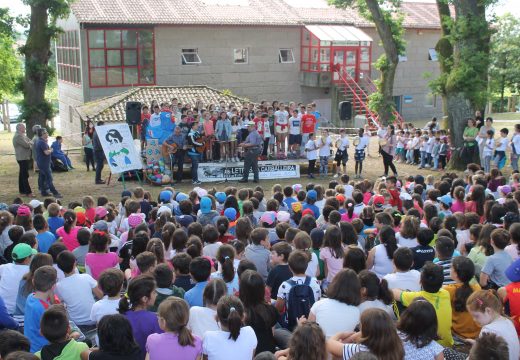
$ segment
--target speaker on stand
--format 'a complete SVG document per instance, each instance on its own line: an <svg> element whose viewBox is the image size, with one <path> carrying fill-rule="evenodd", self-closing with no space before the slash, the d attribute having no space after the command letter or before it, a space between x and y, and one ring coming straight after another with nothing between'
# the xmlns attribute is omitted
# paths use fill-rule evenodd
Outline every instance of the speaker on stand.
<svg viewBox="0 0 520 360"><path fill-rule="evenodd" d="M352 103L349 101L343 101L338 104L339 116L340 120L352 120Z"/></svg>
<svg viewBox="0 0 520 360"><path fill-rule="evenodd" d="M130 125L132 134L134 134L134 127L135 125L139 125L141 122L141 109L142 105L141 102L133 101L127 101L126 104L125 108L126 120L127 124Z"/></svg>

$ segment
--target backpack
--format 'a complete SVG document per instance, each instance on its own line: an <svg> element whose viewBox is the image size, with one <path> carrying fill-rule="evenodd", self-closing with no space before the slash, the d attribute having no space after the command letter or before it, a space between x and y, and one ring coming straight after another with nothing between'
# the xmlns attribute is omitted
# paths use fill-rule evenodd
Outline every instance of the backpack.
<svg viewBox="0 0 520 360"><path fill-rule="evenodd" d="M286 305L286 320L287 328L292 331L296 327L298 319L302 316L308 317L311 308L315 301L314 293L310 285L311 277L307 276L303 284L298 283L292 279L287 282L292 286L288 295L288 299Z"/></svg>

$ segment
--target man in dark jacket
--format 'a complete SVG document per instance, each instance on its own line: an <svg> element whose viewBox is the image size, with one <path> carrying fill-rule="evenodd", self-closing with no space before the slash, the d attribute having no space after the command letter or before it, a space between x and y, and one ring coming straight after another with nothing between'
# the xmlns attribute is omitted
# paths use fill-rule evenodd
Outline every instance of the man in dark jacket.
<svg viewBox="0 0 520 360"><path fill-rule="evenodd" d="M93 144L94 156L96 164L95 175L95 184L106 184L105 180L101 180L101 176L104 165L104 159L105 157L101 143L99 139L97 131L95 129L92 142ZM100 126L104 125L104 121L99 121L95 126Z"/></svg>

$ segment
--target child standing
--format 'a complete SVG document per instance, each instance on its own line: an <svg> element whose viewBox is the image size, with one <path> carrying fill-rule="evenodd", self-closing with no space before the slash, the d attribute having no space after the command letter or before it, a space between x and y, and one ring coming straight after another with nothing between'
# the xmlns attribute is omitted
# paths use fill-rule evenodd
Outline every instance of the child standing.
<svg viewBox="0 0 520 360"><path fill-rule="evenodd" d="M330 155L330 147L332 143L332 140L329 134L327 129L322 129L322 134L321 138L317 142L317 146L319 150L320 166L319 172L321 177L326 177L328 174L328 162Z"/></svg>
<svg viewBox="0 0 520 360"><path fill-rule="evenodd" d="M440 139L439 137L436 137L433 142L432 149L433 169L433 170L437 171L440 170L439 167L440 147L441 146Z"/></svg>
<svg viewBox="0 0 520 360"><path fill-rule="evenodd" d="M220 116L217 121L215 130L216 138L220 145L220 162L229 161L229 156L228 143L229 143L232 131L231 123L225 111L221 111Z"/></svg>
<svg viewBox="0 0 520 360"><path fill-rule="evenodd" d="M439 161L440 169L443 170L445 169L447 163L447 159L449 152L448 136L442 136L440 140L441 140L441 142L439 152Z"/></svg>
<svg viewBox="0 0 520 360"><path fill-rule="evenodd" d="M505 153L509 142L507 137L509 132L510 131L506 128L502 128L500 131L500 137L498 141L497 140L497 145L494 156L494 164L498 169L502 169L505 164Z"/></svg>
<svg viewBox="0 0 520 360"><path fill-rule="evenodd" d="M486 133L487 137L484 140L483 152L484 162L483 160L484 166L484 172L489 173L491 169L491 163L493 156L495 145L494 137L494 133L493 130L488 130Z"/></svg>
<svg viewBox="0 0 520 360"><path fill-rule="evenodd" d="M305 145L305 150L308 162L308 177L310 178L314 178L314 174L316 161L317 157L317 148L313 133L311 133L308 137L308 141Z"/></svg>
<svg viewBox="0 0 520 360"><path fill-rule="evenodd" d="M356 140L357 144L355 144L355 153L354 157L355 161L355 178L361 178L362 169L362 165L365 158L365 149L368 148L369 143L370 139L369 134L361 127L358 134L359 138Z"/></svg>
<svg viewBox="0 0 520 360"><path fill-rule="evenodd" d="M85 267L86 273L90 275L97 280L103 270L110 268L119 268L119 258L116 253L108 252L108 247L110 243L110 236L105 232L96 230L92 233L90 241L90 247L93 253L88 253L85 258Z"/></svg>
<svg viewBox="0 0 520 360"><path fill-rule="evenodd" d="M202 350L202 342L200 338L193 335L187 326L189 319L189 308L187 303L182 299L173 297L169 297L160 304L157 315L159 320L159 326L165 332L161 334L151 334L146 340L147 359L152 360L170 360L173 353L177 357L188 360L198 360Z"/></svg>
<svg viewBox="0 0 520 360"><path fill-rule="evenodd" d="M511 320L503 316L503 307L501 302L493 291L480 290L473 293L467 300L466 305L469 312L476 322L482 326L480 336L486 333L493 333L503 338L507 343L509 351L509 359L518 359L520 355L520 346L518 337L513 324Z"/></svg>

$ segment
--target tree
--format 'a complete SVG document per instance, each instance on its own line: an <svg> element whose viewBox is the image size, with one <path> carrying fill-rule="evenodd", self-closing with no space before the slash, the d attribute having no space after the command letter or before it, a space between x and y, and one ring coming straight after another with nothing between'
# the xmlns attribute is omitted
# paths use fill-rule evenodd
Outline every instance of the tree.
<svg viewBox="0 0 520 360"><path fill-rule="evenodd" d="M25 75L21 85L24 97L21 110L22 116L26 121L27 125L28 135L32 137L32 128L35 124L44 127L47 125L47 120L54 116L54 111L50 102L45 99L45 90L47 85L55 75L54 71L49 65L49 59L51 56L51 41L59 34L60 30L56 25L56 20L69 14L69 5L67 0L23 0L26 5L30 6L30 22L28 35L26 43L19 51L25 56Z"/></svg>
<svg viewBox="0 0 520 360"><path fill-rule="evenodd" d="M398 59L399 55L403 55L405 50L405 43L403 39L404 29L402 25L404 17L398 12L400 0L328 0L331 4L343 8L355 6L362 16L374 23L384 49L384 54L376 61L375 66L381 73L380 80L376 82L377 88L377 92L369 96L369 106L378 113L380 122L384 125L388 124L394 117L393 113L395 109L395 105L393 95L393 91L395 75L398 64Z"/></svg>
<svg viewBox="0 0 520 360"><path fill-rule="evenodd" d="M476 110L484 111L487 95L488 73L490 58L490 40L492 32L485 13L486 9L494 0L436 0L441 22L441 29L442 35L436 46L440 64L441 76L431 83L432 88L442 95L444 104L443 108L448 119L451 143L456 150L452 152L449 168L454 169L464 169L467 165L460 156L460 150L463 144L463 134L468 118L472 118ZM452 6L454 13L452 17Z"/></svg>
<svg viewBox="0 0 520 360"><path fill-rule="evenodd" d="M497 31L491 38L490 68L489 69L490 89L492 93L498 93L500 98L499 112L504 112L504 95L506 88L517 93L520 89L520 20L512 15L508 13L499 18L496 27Z"/></svg>
<svg viewBox="0 0 520 360"><path fill-rule="evenodd" d="M2 69L0 72L0 102L4 101L7 96L12 94L15 90L18 78L21 73L20 61L16 56L14 47L15 43L15 33L13 29L14 18L9 15L7 8L0 8L0 69Z"/></svg>

